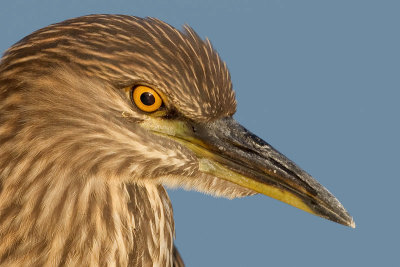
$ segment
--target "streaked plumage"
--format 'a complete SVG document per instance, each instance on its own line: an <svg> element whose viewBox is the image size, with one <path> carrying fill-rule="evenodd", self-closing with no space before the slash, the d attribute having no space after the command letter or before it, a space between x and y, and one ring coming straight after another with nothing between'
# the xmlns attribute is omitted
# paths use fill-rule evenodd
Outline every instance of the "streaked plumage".
<svg viewBox="0 0 400 267"><path fill-rule="evenodd" d="M202 40L188 26L182 32L156 19L114 15L93 15L70 20L44 28L24 38L5 53L0 64L0 239L0 265L41 266L172 266L174 262L182 262L173 245L174 229L172 209L168 196L162 185L177 186L231 198L250 195L256 192L200 171L198 157L180 143L150 132L137 124L148 119L148 114L138 111L124 93L123 88L138 84L152 85L166 96L167 120L177 117L196 123L206 124L232 115L237 107L227 67L208 42Z"/></svg>

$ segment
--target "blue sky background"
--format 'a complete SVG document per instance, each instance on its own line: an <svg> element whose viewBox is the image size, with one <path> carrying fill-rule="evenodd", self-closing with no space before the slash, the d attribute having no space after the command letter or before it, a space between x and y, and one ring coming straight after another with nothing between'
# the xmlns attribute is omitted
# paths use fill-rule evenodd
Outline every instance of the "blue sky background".
<svg viewBox="0 0 400 267"><path fill-rule="evenodd" d="M274 146L314 176L338 198L355 218L357 229L351 229L316 217L264 196L256 196L234 200L218 199L195 192L170 191L176 222L176 244L188 266L395 266L399 264L400 216L399 200L400 174L399 170L400 134L400 1L298 1L294 0L250 1L216 0L186 1L181 0L163 1L105 1L3 0L0 9L0 52L4 50L29 33L46 25L77 16L96 13L115 13L157 17L178 28L187 23L203 37L208 37L229 67L238 101L237 120Z"/></svg>

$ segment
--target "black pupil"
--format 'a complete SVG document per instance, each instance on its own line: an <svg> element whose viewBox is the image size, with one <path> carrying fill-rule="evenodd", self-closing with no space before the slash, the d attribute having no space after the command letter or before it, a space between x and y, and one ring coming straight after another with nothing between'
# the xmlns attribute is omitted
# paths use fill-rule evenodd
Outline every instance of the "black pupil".
<svg viewBox="0 0 400 267"><path fill-rule="evenodd" d="M145 92L141 94L140 99L143 104L149 106L153 105L155 102L155 98L152 93L147 92Z"/></svg>

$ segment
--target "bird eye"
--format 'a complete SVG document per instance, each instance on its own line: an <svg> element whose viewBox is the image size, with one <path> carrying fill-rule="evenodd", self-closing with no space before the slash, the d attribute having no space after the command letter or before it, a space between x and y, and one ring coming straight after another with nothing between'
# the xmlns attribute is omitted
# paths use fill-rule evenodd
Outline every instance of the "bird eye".
<svg viewBox="0 0 400 267"><path fill-rule="evenodd" d="M155 111L160 108L162 104L162 100L158 93L156 91L149 87L145 86L138 86L133 89L132 99L136 106L143 111L147 112L151 112Z"/></svg>

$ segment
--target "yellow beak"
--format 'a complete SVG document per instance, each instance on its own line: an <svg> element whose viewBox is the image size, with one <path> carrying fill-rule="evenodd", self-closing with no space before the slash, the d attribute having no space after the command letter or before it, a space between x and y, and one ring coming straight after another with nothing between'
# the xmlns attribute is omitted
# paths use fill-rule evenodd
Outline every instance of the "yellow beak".
<svg viewBox="0 0 400 267"><path fill-rule="evenodd" d="M140 123L143 127L155 133L174 140L180 143L195 153L198 158L200 171L234 183L279 200L310 213L350 227L356 227L353 219L336 198L325 188L307 173L267 143L246 129L230 117L207 123L195 123L191 121L179 120L169 120L154 117Z"/></svg>

